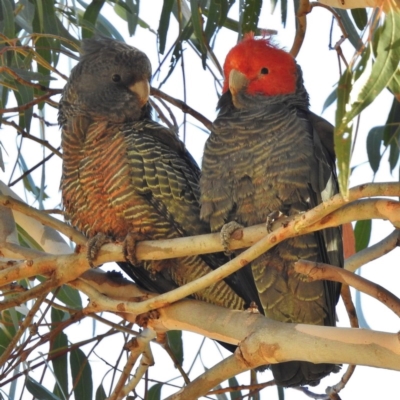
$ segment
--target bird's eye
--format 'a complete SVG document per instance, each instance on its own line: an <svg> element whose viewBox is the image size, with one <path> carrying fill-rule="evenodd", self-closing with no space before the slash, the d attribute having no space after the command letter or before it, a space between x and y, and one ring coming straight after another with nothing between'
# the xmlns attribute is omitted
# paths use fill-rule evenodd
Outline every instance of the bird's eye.
<svg viewBox="0 0 400 400"><path fill-rule="evenodd" d="M268 68L264 67L263 67L260 72L260 73L264 75L269 73L269 72Z"/></svg>
<svg viewBox="0 0 400 400"><path fill-rule="evenodd" d="M121 80L121 76L118 74L114 74L112 77L113 82L120 82Z"/></svg>

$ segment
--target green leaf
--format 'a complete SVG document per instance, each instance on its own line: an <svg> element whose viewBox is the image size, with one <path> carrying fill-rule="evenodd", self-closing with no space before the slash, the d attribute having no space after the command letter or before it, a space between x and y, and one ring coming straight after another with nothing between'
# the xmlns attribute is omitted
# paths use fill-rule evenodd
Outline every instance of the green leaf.
<svg viewBox="0 0 400 400"><path fill-rule="evenodd" d="M30 174L24 176L23 181L25 189L32 193L35 197L36 198L38 198L39 194L39 190L37 186L35 184L31 175ZM28 169L27 164L26 166L25 160L21 153L20 153L18 157L19 164L23 172L26 172Z"/></svg>
<svg viewBox="0 0 400 400"><path fill-rule="evenodd" d="M341 77L339 81L337 92L336 124L334 133L335 145L335 151L337 158L337 163L339 171L339 175L338 179L341 193L344 197L348 197L348 184L350 172L350 159L351 151L352 129L352 123L347 122L344 117L346 113L346 107L349 101L349 96L351 88L352 72L348 68Z"/></svg>
<svg viewBox="0 0 400 400"><path fill-rule="evenodd" d="M168 341L170 348L176 359L179 364L181 365L183 364L184 356L183 348L182 335L182 331L176 330L172 330L167 332Z"/></svg>
<svg viewBox="0 0 400 400"><path fill-rule="evenodd" d="M207 22L205 30L205 35L209 44L213 36L217 29L221 27L226 20L227 16L228 8L229 10L228 4L226 0L211 0L209 8L207 15Z"/></svg>
<svg viewBox="0 0 400 400"><path fill-rule="evenodd" d="M85 400L92 399L93 392L93 388L92 375L91 368L87 358L83 351L78 348L71 351L70 354L70 361L71 373L73 381L74 391L75 400Z"/></svg>
<svg viewBox="0 0 400 400"><path fill-rule="evenodd" d="M356 242L356 252L358 252L364 249L368 246L370 239L371 233L372 221L370 220L363 220L361 221L357 221L355 227L354 231Z"/></svg>
<svg viewBox="0 0 400 400"><path fill-rule="evenodd" d="M130 36L134 35L139 20L138 16L139 12L139 0L126 0L126 3L119 1L115 2L114 10L118 16L127 22L128 30Z"/></svg>
<svg viewBox="0 0 400 400"><path fill-rule="evenodd" d="M0 168L4 173L5 171L5 167L3 155L2 148L3 146L0 141Z"/></svg>
<svg viewBox="0 0 400 400"><path fill-rule="evenodd" d="M286 27L287 15L287 0L281 0L281 21L283 26Z"/></svg>
<svg viewBox="0 0 400 400"><path fill-rule="evenodd" d="M207 53L207 48L205 44L205 38L202 26L203 24L202 16L200 10L200 6L198 0L190 0L191 8L191 12L192 14L191 19L195 36L198 42L199 49L202 55L203 63L203 67L205 67L205 61Z"/></svg>
<svg viewBox="0 0 400 400"><path fill-rule="evenodd" d="M14 22L14 18L13 5L10 0L2 0L0 3L0 32L6 37L11 39L15 37Z"/></svg>
<svg viewBox="0 0 400 400"><path fill-rule="evenodd" d="M106 400L107 398L107 396L105 392L104 388L102 384L100 384L96 391L95 400Z"/></svg>
<svg viewBox="0 0 400 400"><path fill-rule="evenodd" d="M272 14L274 14L278 1L279 0L270 0L271 15Z"/></svg>
<svg viewBox="0 0 400 400"><path fill-rule="evenodd" d="M68 357L66 351L60 355L55 358L52 358L51 360L56 380L56 383L53 392L55 395L61 398L68 398ZM68 339L66 334L60 331L54 339L50 341L50 354L55 353L60 350L68 350ZM54 308L52 308L52 323L53 321L52 329L58 325L55 323L58 318L53 319L53 315L57 310L53 312ZM62 314L66 313L61 312Z"/></svg>
<svg viewBox="0 0 400 400"><path fill-rule="evenodd" d="M368 20L368 17L367 12L365 8L354 8L356 9L351 9L351 13L354 20L359 30L363 30L367 24Z"/></svg>
<svg viewBox="0 0 400 400"><path fill-rule="evenodd" d="M166 82L174 70L178 62L182 55L182 46L181 42L190 38L193 33L193 25L191 20L190 19L182 31L178 39L172 55L171 60L170 68L166 76L159 86L160 87Z"/></svg>
<svg viewBox="0 0 400 400"><path fill-rule="evenodd" d="M171 15L174 2L174 0L164 0L163 5L161 12L160 20L158 29L159 43L159 50L160 54L164 54L167 36L170 20Z"/></svg>
<svg viewBox="0 0 400 400"><path fill-rule="evenodd" d="M98 17L96 27L98 31L104 35L109 37L113 37L117 40L122 41L120 42L125 42L125 40L121 34L119 33L118 29L115 28L113 24L111 24L101 13Z"/></svg>
<svg viewBox="0 0 400 400"><path fill-rule="evenodd" d="M391 173L397 164L399 157L400 135L400 101L394 97L391 109L388 116L383 136L383 141L386 146L390 146L389 162L391 171Z"/></svg>
<svg viewBox="0 0 400 400"><path fill-rule="evenodd" d="M91 4L87 6L86 10L83 15L83 21L87 22L90 24L84 26L82 30L82 38L89 38L93 36L94 32L89 29L88 30L88 26L95 26L99 14L105 2L105 0L92 0Z"/></svg>
<svg viewBox="0 0 400 400"><path fill-rule="evenodd" d="M241 12L243 13L242 18L241 31L242 35L249 32L256 32L257 27L262 5L262 0L243 0L243 6Z"/></svg>
<svg viewBox="0 0 400 400"><path fill-rule="evenodd" d="M348 38L350 42L358 52L362 48L363 47L363 43L358 32L357 31L348 14L348 11L344 9L335 8L335 10L339 15L345 28L348 35Z"/></svg>
<svg viewBox="0 0 400 400"><path fill-rule="evenodd" d="M149 389L147 397L147 400L161 400L161 392L163 384L159 383L154 385Z"/></svg>
<svg viewBox="0 0 400 400"><path fill-rule="evenodd" d="M18 26L22 29L23 29L28 33L32 33L33 29L32 24L35 13L35 6L28 0L20 0L19 3L21 6L21 8L19 12L15 17L15 21Z"/></svg>
<svg viewBox="0 0 400 400"><path fill-rule="evenodd" d="M243 398L240 390L236 390L238 391L230 392L230 396L231 400L239 400ZM229 387L235 387L239 386L239 384L235 376L231 378L230 377L228 381Z"/></svg>
<svg viewBox="0 0 400 400"><path fill-rule="evenodd" d="M129 13L127 13L128 31L131 37L134 35L138 24L139 7L140 1L138 0L126 0L126 3L129 8Z"/></svg>
<svg viewBox="0 0 400 400"><path fill-rule="evenodd" d="M19 83L15 81L15 85L17 89L14 93L17 100L18 105L21 106L26 104L32 101L34 93L33 88ZM19 120L19 125L29 133L33 114L33 108L29 106L29 108L20 113Z"/></svg>
<svg viewBox="0 0 400 400"><path fill-rule="evenodd" d="M18 239L21 246L22 246L40 251L44 251L41 245L28 234L21 226L17 224L16 227L17 227Z"/></svg>
<svg viewBox="0 0 400 400"><path fill-rule="evenodd" d="M398 70L394 75L388 86L388 88L393 94L397 99L399 102L400 100L400 70Z"/></svg>
<svg viewBox="0 0 400 400"><path fill-rule="evenodd" d="M23 79L30 82L31 81L46 81L57 80L57 79L48 75L44 75L38 72L35 72L20 68L14 67L9 67L10 69L16 73Z"/></svg>
<svg viewBox="0 0 400 400"><path fill-rule="evenodd" d="M69 318L70 314L54 307L52 307L51 312L51 318L52 324L51 328L52 330L56 328L57 323L63 322L65 320Z"/></svg>
<svg viewBox="0 0 400 400"><path fill-rule="evenodd" d="M25 383L26 388L36 399L41 400L59 400L61 399L49 391L42 385L31 377L27 376Z"/></svg>
<svg viewBox="0 0 400 400"><path fill-rule="evenodd" d="M397 132L396 139L398 140L393 140L391 144L390 143L389 161L390 169L392 173L397 164L399 159L399 145L400 127L398 127Z"/></svg>
<svg viewBox="0 0 400 400"><path fill-rule="evenodd" d="M359 93L356 101L351 105L351 109L348 113L347 120L353 119L356 116L371 103L384 88L388 85L398 69L399 64L400 52L397 47L393 48L393 45L400 35L400 31L395 27L400 26L400 15L390 11L387 15L379 36L379 41L377 44L377 56L375 62L372 67L371 73Z"/></svg>
<svg viewBox="0 0 400 400"><path fill-rule="evenodd" d="M8 346L11 341L15 335L17 330L17 326L13 322L12 313L17 313L13 307L12 309L3 310L0 314L0 355L2 355L4 351ZM16 314L19 315L19 313Z"/></svg>
<svg viewBox="0 0 400 400"><path fill-rule="evenodd" d="M381 145L383 140L383 136L385 128L384 126L378 126L371 129L368 134L366 144L367 148L367 152L369 163L374 173L378 171L382 155L381 154Z"/></svg>
<svg viewBox="0 0 400 400"><path fill-rule="evenodd" d="M337 88L335 88L330 94L325 101L321 112L322 113L331 105L337 100Z"/></svg>
<svg viewBox="0 0 400 400"><path fill-rule="evenodd" d="M65 285L63 285L58 292L56 298L58 299L65 304L65 305L74 309L82 309L82 300L78 290L74 289L69 286Z"/></svg>

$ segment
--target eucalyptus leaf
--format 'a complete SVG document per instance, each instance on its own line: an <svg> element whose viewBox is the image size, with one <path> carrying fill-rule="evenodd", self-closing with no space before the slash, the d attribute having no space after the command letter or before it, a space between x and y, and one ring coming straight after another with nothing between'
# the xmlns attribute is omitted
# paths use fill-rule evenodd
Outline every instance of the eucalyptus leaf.
<svg viewBox="0 0 400 400"><path fill-rule="evenodd" d="M60 398L46 389L44 386L32 378L28 376L27 375L25 386L28 391L33 395L35 399L40 400L60 400Z"/></svg>
<svg viewBox="0 0 400 400"><path fill-rule="evenodd" d="M357 221L355 226L354 231L356 242L356 252L358 252L364 249L368 246L370 239L371 235L372 221L370 220L363 220L361 221Z"/></svg>
<svg viewBox="0 0 400 400"><path fill-rule="evenodd" d="M167 36L168 31L170 22L170 18L172 13L172 9L174 4L174 0L164 0L160 18L158 30L159 42L159 50L160 54L164 54Z"/></svg>
<svg viewBox="0 0 400 400"><path fill-rule="evenodd" d="M77 348L70 352L70 364L71 372L74 388L74 392L75 400L85 400L92 399L93 393L93 388L92 373L90 365L88 360L84 352L81 349Z"/></svg>

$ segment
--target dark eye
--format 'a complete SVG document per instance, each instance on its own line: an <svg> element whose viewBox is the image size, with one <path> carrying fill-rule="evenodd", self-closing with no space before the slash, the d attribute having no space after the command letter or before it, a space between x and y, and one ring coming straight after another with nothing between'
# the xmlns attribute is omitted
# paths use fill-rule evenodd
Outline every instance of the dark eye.
<svg viewBox="0 0 400 400"><path fill-rule="evenodd" d="M113 82L120 82L121 80L121 76L117 74L114 74L112 77Z"/></svg>
<svg viewBox="0 0 400 400"><path fill-rule="evenodd" d="M264 74L268 74L269 72L268 68L264 67L263 67L260 72L260 73L264 75Z"/></svg>

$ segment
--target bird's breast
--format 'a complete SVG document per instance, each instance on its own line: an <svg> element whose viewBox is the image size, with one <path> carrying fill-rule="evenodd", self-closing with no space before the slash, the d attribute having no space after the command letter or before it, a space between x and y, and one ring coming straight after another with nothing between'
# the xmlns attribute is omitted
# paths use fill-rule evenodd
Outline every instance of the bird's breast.
<svg viewBox="0 0 400 400"><path fill-rule="evenodd" d="M133 193L129 176L129 166L126 160L126 145L123 134L117 129L109 129L106 123L92 123L85 132L63 132L63 148L64 156L62 188L63 201L66 212L72 224L87 235L91 237L101 232L116 238L124 238L130 229L130 223L125 216L125 212L132 204Z"/></svg>

